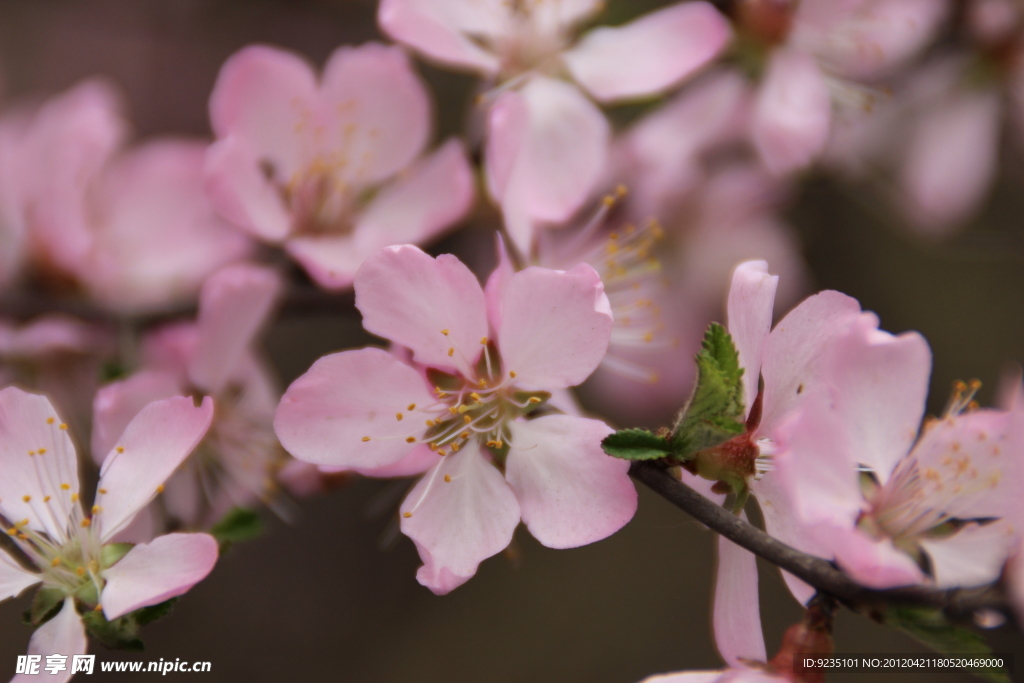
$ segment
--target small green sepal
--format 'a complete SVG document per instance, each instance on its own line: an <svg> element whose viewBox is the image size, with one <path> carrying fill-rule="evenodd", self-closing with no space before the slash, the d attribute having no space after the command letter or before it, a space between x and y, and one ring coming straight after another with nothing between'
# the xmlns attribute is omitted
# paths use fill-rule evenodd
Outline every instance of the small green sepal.
<svg viewBox="0 0 1024 683"><path fill-rule="evenodd" d="M602 442L602 447L607 454L617 458L628 460L652 460L670 457L672 453L672 446L667 438L643 429L623 429L607 436Z"/></svg>

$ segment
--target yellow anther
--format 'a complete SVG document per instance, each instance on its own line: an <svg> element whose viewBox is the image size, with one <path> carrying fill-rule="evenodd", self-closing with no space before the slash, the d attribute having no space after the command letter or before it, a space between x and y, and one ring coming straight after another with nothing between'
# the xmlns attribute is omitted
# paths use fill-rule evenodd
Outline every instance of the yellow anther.
<svg viewBox="0 0 1024 683"><path fill-rule="evenodd" d="M451 476L447 474L445 475L444 476L444 480L446 483L450 483L451 481Z"/></svg>
<svg viewBox="0 0 1024 683"><path fill-rule="evenodd" d="M107 493L107 489L103 488L99 488L98 491L98 493L105 495Z"/></svg>
<svg viewBox="0 0 1024 683"><path fill-rule="evenodd" d="M460 438L464 439L465 440L470 438L470 432L467 431L460 434Z"/></svg>
<svg viewBox="0 0 1024 683"><path fill-rule="evenodd" d="M470 393L470 397L474 400L479 402L481 397L478 393L474 392Z"/></svg>
<svg viewBox="0 0 1024 683"><path fill-rule="evenodd" d="M504 445L502 440L497 440L499 441L496 441L495 447L499 449L503 448L503 444Z"/></svg>
<svg viewBox="0 0 1024 683"><path fill-rule="evenodd" d="M452 415L456 415L459 414L458 407L454 406L449 406L448 410Z"/></svg>
<svg viewBox="0 0 1024 683"><path fill-rule="evenodd" d="M61 563L61 558L57 557L55 557L50 563L52 567L56 567L60 565Z"/></svg>
<svg viewBox="0 0 1024 683"><path fill-rule="evenodd" d="M960 394L966 391L967 387L966 383L960 380L956 380L953 384L953 392Z"/></svg>
<svg viewBox="0 0 1024 683"><path fill-rule="evenodd" d="M23 533L18 533L18 538L23 541L29 541L28 536Z"/></svg>
<svg viewBox="0 0 1024 683"><path fill-rule="evenodd" d="M8 535L13 536L17 536L18 532L17 528L13 527L12 527L7 530Z"/></svg>
<svg viewBox="0 0 1024 683"><path fill-rule="evenodd" d="M453 442L450 447L453 453L458 451L460 447L458 443L457 442Z"/></svg>
<svg viewBox="0 0 1024 683"><path fill-rule="evenodd" d="M46 419L47 424L51 424L51 425L55 423L55 419L54 417L50 417Z"/></svg>
<svg viewBox="0 0 1024 683"><path fill-rule="evenodd" d="M465 424L469 424L473 421L470 415L464 415L463 417Z"/></svg>
<svg viewBox="0 0 1024 683"><path fill-rule="evenodd" d="M977 391L981 388L982 384L981 380L975 379L971 379L968 385L971 391Z"/></svg>
<svg viewBox="0 0 1024 683"><path fill-rule="evenodd" d="M102 507L97 505L94 505L91 509L93 515L95 515L101 512L102 511Z"/></svg>
<svg viewBox="0 0 1024 683"><path fill-rule="evenodd" d="M102 612L103 608L102 604L97 604L95 608L94 609L95 612Z"/></svg>
<svg viewBox="0 0 1024 683"><path fill-rule="evenodd" d="M117 446L116 448L116 452L120 454L121 453L123 453L125 449L124 448L123 446Z"/></svg>
<svg viewBox="0 0 1024 683"><path fill-rule="evenodd" d="M71 502L78 502L79 498L79 496L77 492L71 494L70 498Z"/></svg>
<svg viewBox="0 0 1024 683"><path fill-rule="evenodd" d="M91 519L87 518L86 518L81 521L81 527L83 528L87 528L91 526Z"/></svg>
<svg viewBox="0 0 1024 683"><path fill-rule="evenodd" d="M38 450L38 454L41 455L45 454L46 453L46 449L44 448L39 448Z"/></svg>
<svg viewBox="0 0 1024 683"><path fill-rule="evenodd" d="M70 485L66 483L63 483L59 485L62 490L68 490L70 489Z"/></svg>
<svg viewBox="0 0 1024 683"><path fill-rule="evenodd" d="M464 404L462 404L458 406L458 413L462 414L468 411L469 407Z"/></svg>
<svg viewBox="0 0 1024 683"><path fill-rule="evenodd" d="M435 424L434 420L429 419L425 421L425 425L428 427L432 427L436 425Z"/></svg>
<svg viewBox="0 0 1024 683"><path fill-rule="evenodd" d="M412 516L412 512L404 512L403 515L404 518L411 518Z"/></svg>
<svg viewBox="0 0 1024 683"><path fill-rule="evenodd" d="M23 502L27 503L31 501L31 496L29 495L24 495L22 499L24 501Z"/></svg>
<svg viewBox="0 0 1024 683"><path fill-rule="evenodd" d="M156 488L156 493L158 494L162 493L165 489L165 488L163 484L159 484Z"/></svg>
<svg viewBox="0 0 1024 683"><path fill-rule="evenodd" d="M482 378L478 380L478 387L481 388L485 388L488 386L487 381L486 379Z"/></svg>
<svg viewBox="0 0 1024 683"><path fill-rule="evenodd" d="M609 208L614 206L616 199L614 196L608 195L602 198L603 205Z"/></svg>
<svg viewBox="0 0 1024 683"><path fill-rule="evenodd" d="M415 443L416 439L415 437L411 436L406 438L406 442L409 443Z"/></svg>
<svg viewBox="0 0 1024 683"><path fill-rule="evenodd" d="M439 456L443 456L442 457L447 455L447 451L446 451L443 449L439 449L437 452Z"/></svg>
<svg viewBox="0 0 1024 683"><path fill-rule="evenodd" d="M529 398L528 403L532 404L536 404L541 402L541 400L543 400L538 397L534 396Z"/></svg>
<svg viewBox="0 0 1024 683"><path fill-rule="evenodd" d="M36 452L32 450L30 450L29 452L28 450L28 455L31 456L37 455L36 454Z"/></svg>
<svg viewBox="0 0 1024 683"><path fill-rule="evenodd" d="M83 567L80 566L75 569L76 576L77 575L80 577L85 575L86 571Z"/></svg>
<svg viewBox="0 0 1024 683"><path fill-rule="evenodd" d="M59 425L59 429L63 430L67 430L68 429L68 425L66 423L62 423Z"/></svg>
<svg viewBox="0 0 1024 683"><path fill-rule="evenodd" d="M654 336L652 332L648 331L649 332L646 332L643 338L645 342L649 343L653 341Z"/></svg>
<svg viewBox="0 0 1024 683"><path fill-rule="evenodd" d="M623 184L616 185L615 191L617 196L621 197L625 196L628 192L628 188Z"/></svg>
<svg viewBox="0 0 1024 683"><path fill-rule="evenodd" d="M51 496L47 495L48 496L44 496L43 501L45 503L49 502L51 498Z"/></svg>
<svg viewBox="0 0 1024 683"><path fill-rule="evenodd" d="M510 371L509 374L510 378L514 379L515 377L516 379L516 372L514 371Z"/></svg>
<svg viewBox="0 0 1024 683"><path fill-rule="evenodd" d="M490 440L485 443L486 448L487 447L492 448L497 446L497 442L493 440Z"/></svg>
<svg viewBox="0 0 1024 683"><path fill-rule="evenodd" d="M431 451L435 451L438 449L438 445L436 442L432 442L428 445Z"/></svg>
<svg viewBox="0 0 1024 683"><path fill-rule="evenodd" d="M415 410L416 406L416 404L414 403L412 403L407 406L407 410L410 411L411 411Z"/></svg>
<svg viewBox="0 0 1024 683"><path fill-rule="evenodd" d="M443 329L445 330L441 330L441 333L446 336L448 336L450 332L450 330L448 329Z"/></svg>
<svg viewBox="0 0 1024 683"><path fill-rule="evenodd" d="M362 443L363 442L367 442L371 441L371 437L369 436L365 436L361 438Z"/></svg>
<svg viewBox="0 0 1024 683"><path fill-rule="evenodd" d="M402 413L401 412L397 412L396 415L396 420L401 421L403 418L404 417Z"/></svg>
<svg viewBox="0 0 1024 683"><path fill-rule="evenodd" d="M453 348L449 348L447 354L451 358L454 354L455 349Z"/></svg>
<svg viewBox="0 0 1024 683"><path fill-rule="evenodd" d="M482 345L486 345L488 342L488 338L485 336L481 338L480 343Z"/></svg>

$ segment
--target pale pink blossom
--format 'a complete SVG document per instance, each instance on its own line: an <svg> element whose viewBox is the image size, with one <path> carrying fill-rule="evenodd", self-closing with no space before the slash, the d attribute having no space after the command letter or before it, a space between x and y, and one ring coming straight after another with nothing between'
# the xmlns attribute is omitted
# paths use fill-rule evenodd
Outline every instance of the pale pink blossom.
<svg viewBox="0 0 1024 683"><path fill-rule="evenodd" d="M129 377L100 389L95 401L94 456L101 457L110 452L119 434L141 409L153 401L181 394L197 394L213 398L217 411L207 434L181 468L168 480L157 518L194 528L208 526L233 507L273 499L276 473L286 458L270 427L280 393L253 343L267 322L281 287L280 276L270 268L246 264L229 266L209 277L200 292L197 322L172 324L150 333L142 342L140 369Z"/></svg>
<svg viewBox="0 0 1024 683"><path fill-rule="evenodd" d="M206 166L206 188L221 214L259 239L280 245L324 288L339 289L351 286L354 273L365 258L391 244L429 241L464 217L474 197L472 174L462 146L453 138L430 154L424 154L432 129L428 92L400 49L370 42L358 47L342 47L333 53L319 78L311 65L293 53L266 46L250 46L233 55L222 68L210 100L211 123L218 140L210 150Z"/></svg>
<svg viewBox="0 0 1024 683"><path fill-rule="evenodd" d="M200 440L212 419L213 407L209 398L198 408L186 397L170 398L147 406L124 430L103 466L93 505L87 512L80 497L77 456L64 424L46 398L11 388L0 391L0 455L5 473L0 480L0 512L13 542L34 567L27 569L6 553L0 554L0 599L12 598L36 583L66 595L59 613L34 633L28 651L43 654L80 654L86 651L85 631L76 609L99 609L108 620L185 593L211 571L218 553L216 540L205 534L168 534L127 550L109 543L161 491L163 483ZM59 680L67 680L71 675L65 672Z"/></svg>
<svg viewBox="0 0 1024 683"><path fill-rule="evenodd" d="M517 272L500 265L483 289L466 266L449 254L434 259L413 246L391 247L364 262L355 279L356 301L367 330L412 351L411 364L386 351L370 348L327 355L288 388L277 411L274 428L286 449L298 458L318 465L368 471L391 467L390 474L426 472L401 505L401 528L416 544L423 562L417 579L436 593L446 593L471 578L482 560L506 548L520 519L542 544L558 549L599 541L622 527L636 510L636 493L627 475L628 463L605 456L599 442L612 431L603 422L552 412L551 394L580 383L597 367L607 348L613 322L600 280L592 268L582 264L566 272L533 267Z"/></svg>
<svg viewBox="0 0 1024 683"><path fill-rule="evenodd" d="M598 182L607 153L610 129L603 115L586 95L604 104L654 95L672 88L717 56L731 34L726 20L707 2L682 2L651 12L619 27L597 27L580 35L579 28L604 6L595 0L543 3L496 0L444 0L384 0L377 15L382 28L392 38L445 65L478 73L495 89L481 100L491 105L487 115L486 167L489 192L502 208L512 241L520 251L529 252L533 229L546 222L565 222L588 199Z"/></svg>
<svg viewBox="0 0 1024 683"><path fill-rule="evenodd" d="M87 81L45 103L30 120L22 144L16 200L25 222L25 238L31 246L34 264L43 276L54 276L57 282L71 280L102 305L129 314L163 308L189 300L210 272L249 253L249 241L215 216L203 193L201 175L206 145L200 141L167 138L124 149L128 132L117 94L103 82Z"/></svg>
<svg viewBox="0 0 1024 683"><path fill-rule="evenodd" d="M977 586L997 579L1018 533L1022 424L1020 413L967 408L975 389L958 388L944 416L919 428L927 392L931 356L924 339L912 333L894 337L860 321L852 334L836 343L825 366L826 384L808 398L779 433L779 451L775 457L778 477L791 500L799 523L809 530L823 554L862 584L878 588L927 582L940 587Z"/></svg>

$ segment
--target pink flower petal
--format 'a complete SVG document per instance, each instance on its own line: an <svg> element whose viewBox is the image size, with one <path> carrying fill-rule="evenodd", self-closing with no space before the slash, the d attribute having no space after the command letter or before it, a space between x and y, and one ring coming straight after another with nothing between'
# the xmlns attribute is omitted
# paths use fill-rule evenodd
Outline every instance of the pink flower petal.
<svg viewBox="0 0 1024 683"><path fill-rule="evenodd" d="M214 409L212 398L206 397L198 408L189 397L175 397L152 403L139 412L127 427L113 450L106 458L100 472L96 504L100 509L94 516L94 527L101 538L105 540L110 538L129 523L136 513L153 499L164 483L203 438L212 421Z"/></svg>
<svg viewBox="0 0 1024 683"><path fill-rule="evenodd" d="M823 150L828 138L831 116L831 97L824 76L811 56L796 50L783 49L775 52L770 61L767 73L755 106L752 135L755 144L767 168L775 174L786 174L807 166Z"/></svg>
<svg viewBox="0 0 1024 683"><path fill-rule="evenodd" d="M601 440L613 431L601 421L563 415L552 415L510 424L511 446L506 463L506 478L519 503L523 522L538 541L550 548L578 547L606 538L620 529L633 517L637 507L637 493L628 475L629 463L606 455L601 448Z"/></svg>
<svg viewBox="0 0 1024 683"><path fill-rule="evenodd" d="M41 626L34 632L30 640L28 650L28 655L38 655L42 657L40 675L18 674L11 679L11 683L30 683L45 675L44 680L61 683L71 679L71 662L73 655L87 653L87 638L82 622L75 608L73 597L67 597L57 615ZM46 656L59 654L67 657L67 668L52 675L45 671Z"/></svg>
<svg viewBox="0 0 1024 683"><path fill-rule="evenodd" d="M113 566L103 571L107 582L101 596L104 615L111 620L140 608L157 604L185 593L210 573L218 559L218 544L211 535L200 533L174 533L159 537L148 543L137 545Z"/></svg>
<svg viewBox="0 0 1024 683"><path fill-rule="evenodd" d="M734 272L728 299L727 312L728 328L738 352L740 365L743 369L744 399L748 411L757 396L760 373L762 348L771 328L775 296L779 278L768 274L768 264L764 261L749 261L738 266Z"/></svg>
<svg viewBox="0 0 1024 683"><path fill-rule="evenodd" d="M835 529L829 533L838 565L856 581L867 587L881 589L920 584L926 578L919 568L914 562L911 557L896 547L890 539L875 540L858 530L852 529Z"/></svg>
<svg viewBox="0 0 1024 683"><path fill-rule="evenodd" d="M563 56L570 73L577 81L600 101L611 101L655 94L673 86L711 60L723 49L730 37L731 32L728 21L708 2L679 3L647 14L621 27L600 27L591 31Z"/></svg>
<svg viewBox="0 0 1024 683"><path fill-rule="evenodd" d="M349 470L365 476L377 478L408 477L419 475L429 470L437 464L439 455L424 444L420 444L412 448L408 454L394 464L377 467L359 468L353 468Z"/></svg>
<svg viewBox="0 0 1024 683"><path fill-rule="evenodd" d="M388 246L407 243L421 244L433 238L465 216L474 199L474 177L461 142L452 139L404 173L392 184L383 188L357 219L354 236L357 250L366 257Z"/></svg>
<svg viewBox="0 0 1024 683"><path fill-rule="evenodd" d="M937 588L947 588L981 586L998 580L1005 564L1015 546L1016 540L1013 529L1008 523L1001 521L984 525L970 524L950 536L931 539L926 538L919 542L931 560L931 571Z"/></svg>
<svg viewBox="0 0 1024 683"><path fill-rule="evenodd" d="M724 537L718 536L718 562L714 598L713 621L716 644L723 659L731 666L742 667L742 660L766 661L767 657L760 617L758 577L756 558L751 552L733 543Z"/></svg>
<svg viewBox="0 0 1024 683"><path fill-rule="evenodd" d="M230 136L214 143L208 148L203 171L204 189L213 206L222 217L259 238L271 242L280 242L291 230L291 217L278 189L260 169L260 160L246 142L236 136Z"/></svg>
<svg viewBox="0 0 1024 683"><path fill-rule="evenodd" d="M341 47L332 54L324 69L321 94L324 110L328 113L324 144L327 152L333 152L332 159L341 159L340 176L359 186L365 186L382 181L409 165L424 150L431 127L430 104L425 86L413 71L405 54L400 48L368 43L358 47Z"/></svg>
<svg viewBox="0 0 1024 683"><path fill-rule="evenodd" d="M236 136L248 146L258 159L271 163L276 178L287 180L308 161L310 129L319 123L318 89L314 70L303 58L285 50L258 45L244 48L230 57L222 66L210 98L211 125L217 138Z"/></svg>
<svg viewBox="0 0 1024 683"><path fill-rule="evenodd" d="M425 430L423 415L408 410L408 405L427 406L436 401L418 372L381 349L368 348L332 354L321 358L302 376L293 382L282 398L274 420L275 431L285 449L298 459L315 464L334 467L371 468L392 465L402 459L416 447L406 442L407 437L419 437Z"/></svg>
<svg viewBox="0 0 1024 683"><path fill-rule="evenodd" d="M475 442L471 440L458 452L445 456L438 465L421 479L401 505L401 531L415 542L424 564L417 572L417 580L437 594L445 594L473 576L480 562L504 549L510 542L520 519L520 507L512 491L498 470L484 458Z"/></svg>
<svg viewBox="0 0 1024 683"><path fill-rule="evenodd" d="M483 49L471 36L500 30L502 18L495 3L480 3L463 0L382 0L378 12L378 21L383 31L394 40L412 47L432 59L447 65L466 68L487 75L495 74L500 66L497 56Z"/></svg>
<svg viewBox="0 0 1024 683"><path fill-rule="evenodd" d="M825 291L810 297L797 306L780 321L766 339L763 347L761 373L765 382L764 411L759 432L768 434L788 412L803 392L810 389L821 380L821 362L832 342L847 331L860 312L860 305L855 299L834 291Z"/></svg>
<svg viewBox="0 0 1024 683"><path fill-rule="evenodd" d="M501 303L501 328L498 334L498 343L505 373L516 372L516 383L529 387L546 389L561 388L580 384L597 368L606 352L613 324L611 309L600 278L590 265L580 264L567 272L532 267L513 275L506 286Z"/></svg>
<svg viewBox="0 0 1024 683"><path fill-rule="evenodd" d="M843 425L838 431L846 435L849 440L848 448L860 464L871 467L881 483L885 483L894 469L914 443L925 407L931 370L931 354L927 343L919 334L911 333L895 336L877 329L870 317L860 317L851 329L851 333L831 342L828 379L835 387L835 409L842 419Z"/></svg>
<svg viewBox="0 0 1024 683"><path fill-rule="evenodd" d="M500 233L496 233L497 264L488 278L484 288L488 314L488 319L493 330L500 335L500 331L502 324L501 308L504 291L516 271L503 238Z"/></svg>
<svg viewBox="0 0 1024 683"><path fill-rule="evenodd" d="M592 193L603 172L610 139L610 127L603 115L578 89L566 83L543 77L533 77L521 90L504 93L493 105L489 116L486 161L489 190L502 206L506 214L521 215L533 220L561 222L569 218ZM530 246L528 239L517 231L512 234L520 250L528 254Z"/></svg>
<svg viewBox="0 0 1024 683"><path fill-rule="evenodd" d="M416 361L425 365L458 370L468 377L482 349L481 341L488 333L484 295L475 275L453 255L441 255L436 260L411 244L386 248L365 261L355 277L356 306L363 315L363 323L366 330L412 350Z"/></svg>
<svg viewBox="0 0 1024 683"><path fill-rule="evenodd" d="M72 497L79 493L78 464L74 446L58 415L47 398L9 387L0 391L0 465L4 473L0 480L0 512L11 524L27 520L26 527L38 531L44 531L59 543L67 537L65 531L73 505Z"/></svg>
<svg viewBox="0 0 1024 683"><path fill-rule="evenodd" d="M722 671L694 671L657 675L646 678L640 683L748 683L745 678L733 677L730 670L724 670Z"/></svg>
<svg viewBox="0 0 1024 683"><path fill-rule="evenodd" d="M290 256L301 265L315 282L322 288L335 291L343 290L352 286L355 274L368 255L359 250L352 235L334 235L326 234L291 238L285 244L285 249Z"/></svg>
<svg viewBox="0 0 1024 683"><path fill-rule="evenodd" d="M27 588L41 582L41 575L26 570L5 552L0 552L0 600L16 597Z"/></svg>
<svg viewBox="0 0 1024 683"><path fill-rule="evenodd" d="M237 367L238 360L251 346L254 336L265 323L282 288L282 281L278 272L270 268L246 264L239 264L222 269L210 277L204 284L200 294L198 321L199 339L195 355L189 367L190 380L199 388L212 395L218 395Z"/></svg>
<svg viewBox="0 0 1024 683"><path fill-rule="evenodd" d="M967 218L978 208L990 186L997 168L999 145L1001 103L997 91L972 91L934 103L919 121L911 134L901 176L901 184L905 195L908 214L922 230L935 234L942 234Z"/></svg>
<svg viewBox="0 0 1024 683"><path fill-rule="evenodd" d="M79 276L92 294L107 306L123 312L152 310L193 298L204 280L220 267L249 256L251 240L218 217L204 194L202 172L207 145L188 140L166 139L148 143L120 156L106 171L91 198L102 208L106 218L98 229L92 258L79 265Z"/></svg>
<svg viewBox="0 0 1024 683"><path fill-rule="evenodd" d="M980 410L940 420L927 425L910 455L925 478L922 494L949 516L962 519L1005 517L1020 519L1021 503L1021 483L1024 479L1024 465L1018 456L1024 446L1021 414L990 410Z"/></svg>
<svg viewBox="0 0 1024 683"><path fill-rule="evenodd" d="M177 375L169 372L150 370L142 370L125 379L102 387L94 397L93 406L92 457L97 465L102 465L103 460L115 447L126 427L143 408L153 402L182 394L185 388Z"/></svg>

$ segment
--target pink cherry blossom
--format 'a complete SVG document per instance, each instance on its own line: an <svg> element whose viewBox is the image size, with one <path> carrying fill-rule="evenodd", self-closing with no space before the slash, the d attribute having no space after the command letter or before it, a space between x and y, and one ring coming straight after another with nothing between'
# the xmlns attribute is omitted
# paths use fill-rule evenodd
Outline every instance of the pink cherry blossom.
<svg viewBox="0 0 1024 683"><path fill-rule="evenodd" d="M489 192L501 206L513 245L522 252L530 252L533 229L545 223L567 221L595 190L607 155L610 130L606 119L584 93L604 104L654 95L672 88L714 58L725 45L731 33L725 19L707 2L682 2L654 11L620 27L598 27L578 36L580 25L598 12L603 4L593 0L547 3L459 0L386 0L380 4L378 19L385 33L433 60L482 75L495 90L481 99L488 106L486 164Z"/></svg>
<svg viewBox="0 0 1024 683"><path fill-rule="evenodd" d="M0 515L6 523L9 536L35 568L29 570L5 553L0 555L0 599L12 598L36 583L67 595L59 613L34 633L29 652L72 655L86 652L85 630L75 610L79 601L88 609L100 609L108 620L132 611L183 594L210 572L218 556L216 540L205 534L168 534L119 554L109 543L162 489L163 483L196 445L210 424L214 407L208 398L198 408L186 397L171 398L148 405L126 427L103 465L93 505L87 513L81 500L75 451L64 424L46 398L8 387L0 392L0 454L6 475L0 480Z"/></svg>
<svg viewBox="0 0 1024 683"><path fill-rule="evenodd" d="M131 313L163 308L192 298L202 281L218 267L247 256L250 242L215 216L202 191L201 172L206 145L200 141L166 138L123 150L128 131L117 96L105 82L87 81L45 103L29 122L20 152L23 162L15 199L25 221L25 232L38 270L74 281L101 304L121 312Z"/></svg>
<svg viewBox="0 0 1024 683"><path fill-rule="evenodd" d="M194 392L213 398L217 411L209 430L193 454L169 480L162 501L163 516L194 529L214 522L232 507L273 498L275 474L286 458L270 427L279 396L267 367L253 348L253 342L267 321L282 285L278 274L270 268L246 264L230 266L212 275L202 286L197 322L172 324L151 333L142 341L142 366L134 375L100 389L95 401L96 423L93 435L93 455L101 457L110 451L123 428L151 401Z"/></svg>
<svg viewBox="0 0 1024 683"><path fill-rule="evenodd" d="M221 214L256 237L283 246L323 288L338 289L351 286L354 273L365 258L391 244L428 241L461 219L470 207L474 195L472 174L461 144L451 139L430 155L423 154L431 132L430 102L425 88L400 49L373 43L339 49L330 57L319 79L311 66L296 54L265 46L250 46L232 56L223 66L210 100L211 122L218 141L211 149L206 164L206 188Z"/></svg>
<svg viewBox="0 0 1024 683"><path fill-rule="evenodd" d="M285 448L299 459L319 465L367 471L395 466L426 473L401 505L401 528L416 544L423 562L417 580L440 595L469 580L482 560L506 548L520 519L542 544L558 549L588 544L614 533L634 515L637 495L627 475L628 463L604 455L599 442L612 431L600 421L552 412L552 393L580 383L597 367L606 350L613 323L598 274L585 264L564 272L534 267L515 273L500 266L483 289L466 266L452 256L431 257L410 245L388 248L365 262L355 277L356 302L367 330L410 350L411 362L372 347L325 356L287 389L275 418L275 429Z"/></svg>
<svg viewBox="0 0 1024 683"><path fill-rule="evenodd" d="M780 449L776 456L779 478L792 502L798 520L812 532L822 552L862 584L879 588L927 582L942 587L983 585L997 579L1018 533L1020 464L1015 456L1021 449L1021 416L1014 412L966 409L976 389L959 388L944 416L918 430L924 408L930 365L929 349L920 335L908 334L895 337L860 322L853 333L834 346L826 366L828 382L819 395L809 397L780 432Z"/></svg>

